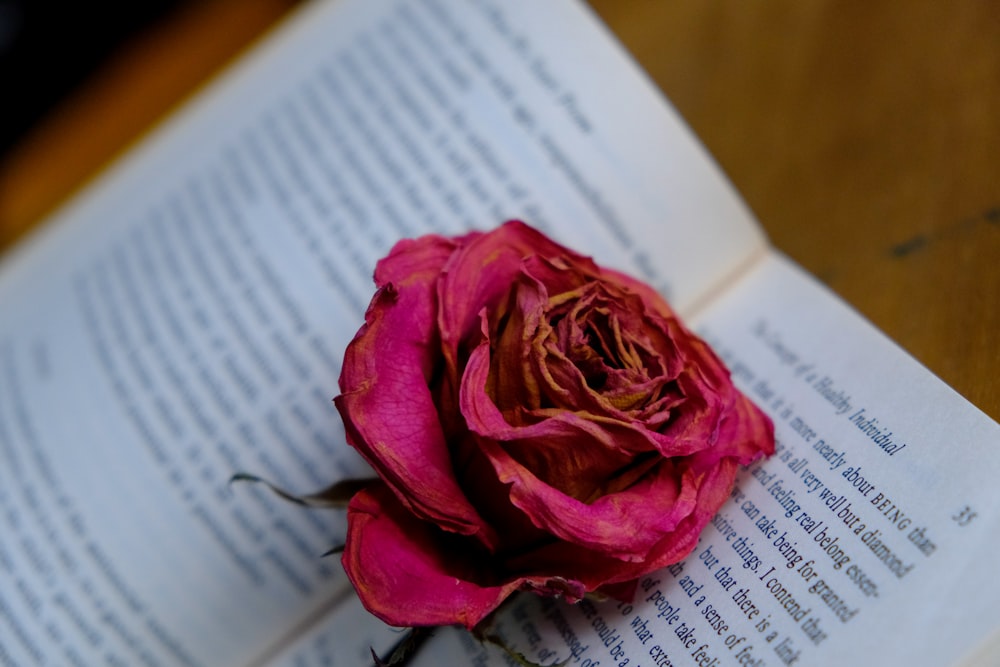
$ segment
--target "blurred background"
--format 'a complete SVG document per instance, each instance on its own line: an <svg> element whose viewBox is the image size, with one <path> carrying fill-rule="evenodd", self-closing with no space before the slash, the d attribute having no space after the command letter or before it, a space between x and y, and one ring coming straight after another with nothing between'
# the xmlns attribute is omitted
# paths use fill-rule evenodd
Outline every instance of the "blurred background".
<svg viewBox="0 0 1000 667"><path fill-rule="evenodd" d="M770 1L589 0L591 5L685 118L740 191L777 247L819 278L938 375L997 420L1000 416L1000 4L994 0ZM0 253L108 163L303 0L148 0L144 3L108 2L74 3L57 0L0 0Z"/></svg>
<svg viewBox="0 0 1000 667"><path fill-rule="evenodd" d="M272 27L297 4L297 0L95 0L89 3L66 0L0 0L0 217L0 252L57 206L95 174Z"/></svg>
<svg viewBox="0 0 1000 667"><path fill-rule="evenodd" d="M144 3L112 2L97 5L59 0L1 0L0 5L0 70L5 92L5 119L0 131L0 151L6 152L65 95L83 82L92 71L108 59L123 42L161 19L180 3L175 0L148 0Z"/></svg>

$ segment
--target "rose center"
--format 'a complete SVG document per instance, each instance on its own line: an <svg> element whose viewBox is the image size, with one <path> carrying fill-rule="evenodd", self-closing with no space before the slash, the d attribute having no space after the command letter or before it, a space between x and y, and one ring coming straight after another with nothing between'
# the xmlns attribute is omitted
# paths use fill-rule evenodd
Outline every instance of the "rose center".
<svg viewBox="0 0 1000 667"><path fill-rule="evenodd" d="M648 379L650 371L644 350L637 348L614 313L605 307L596 307L577 313L577 317L566 317L556 322L554 328L556 337L563 342L565 355L578 370L591 390L601 392Z"/></svg>

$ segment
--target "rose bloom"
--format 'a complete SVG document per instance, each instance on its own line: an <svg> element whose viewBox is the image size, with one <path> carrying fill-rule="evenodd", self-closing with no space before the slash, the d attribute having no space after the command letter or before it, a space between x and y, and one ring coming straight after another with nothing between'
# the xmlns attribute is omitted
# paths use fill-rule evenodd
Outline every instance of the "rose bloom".
<svg viewBox="0 0 1000 667"><path fill-rule="evenodd" d="M730 494L738 466L774 452L773 429L770 420L732 386L727 370L706 344L687 330L660 296L644 284L568 250L516 220L491 231L452 238L429 236L399 242L375 269L377 287L361 329L347 349L336 402L350 441L381 477L350 500L343 564L364 606L387 623L398 626L463 625L471 630L514 591L525 590L577 600L591 591L629 600L639 576L684 559L695 546L700 532Z"/></svg>

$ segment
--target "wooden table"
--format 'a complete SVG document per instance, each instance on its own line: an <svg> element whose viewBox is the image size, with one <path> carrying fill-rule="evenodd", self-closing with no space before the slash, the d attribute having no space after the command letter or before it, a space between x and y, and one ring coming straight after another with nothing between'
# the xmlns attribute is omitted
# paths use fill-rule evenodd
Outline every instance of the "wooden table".
<svg viewBox="0 0 1000 667"><path fill-rule="evenodd" d="M777 246L819 278L940 377L997 420L1000 416L1000 5L989 2L940 3L933 0L857 3L817 0L758 3L718 2L678 3L647 0L593 0L594 7L680 111L740 191Z"/></svg>
<svg viewBox="0 0 1000 667"><path fill-rule="evenodd" d="M778 247L813 273L948 383L994 418L1000 418L1000 31L1000 10L992 1L945 3L929 0L853 3L818 0L759 3L713 2L677 3L654 0L592 0L592 5L688 121L747 200ZM289 10L292 0L214 0L195 4L121 55L79 95L65 104L0 167L0 247L10 243L235 53Z"/></svg>

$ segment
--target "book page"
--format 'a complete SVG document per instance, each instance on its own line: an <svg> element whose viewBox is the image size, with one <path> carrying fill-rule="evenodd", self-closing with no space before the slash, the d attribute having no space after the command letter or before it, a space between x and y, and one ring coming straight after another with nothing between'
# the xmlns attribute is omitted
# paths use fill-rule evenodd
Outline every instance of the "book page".
<svg viewBox="0 0 1000 667"><path fill-rule="evenodd" d="M392 652L392 647L405 638L407 630L386 625L367 612L356 595L351 591L329 612L273 654L265 656L251 667L351 667L373 665L372 651L381 658ZM450 651L445 659L460 655Z"/></svg>
<svg viewBox="0 0 1000 667"><path fill-rule="evenodd" d="M962 399L779 254L761 263L699 316L695 326L724 357L740 387L775 419L778 454L743 470L729 502L717 514L692 554L684 562L642 578L634 603L583 601L575 606L524 595L505 613L499 628L514 648L539 663L593 666L746 665L755 667L793 665L957 665L996 629L1000 582L994 572L1000 545L1000 499L995 482L1000 471L1000 426ZM418 664L430 666L443 655L461 655L468 664L507 664L499 651L487 650L460 632L444 633Z"/></svg>
<svg viewBox="0 0 1000 667"><path fill-rule="evenodd" d="M237 472L254 473L295 492L311 492L335 480L367 474L361 460L346 447L334 408L340 354L362 321L375 261L399 238L430 232L457 233L520 216L614 267L631 267L684 305L694 303L760 251L763 237L692 137L585 9L571 2L346 1L313 6L138 149L0 265L0 656L12 664L244 665L261 659L339 603L347 586L337 560L318 556L343 538L342 514L292 507L256 485L226 483Z"/></svg>

